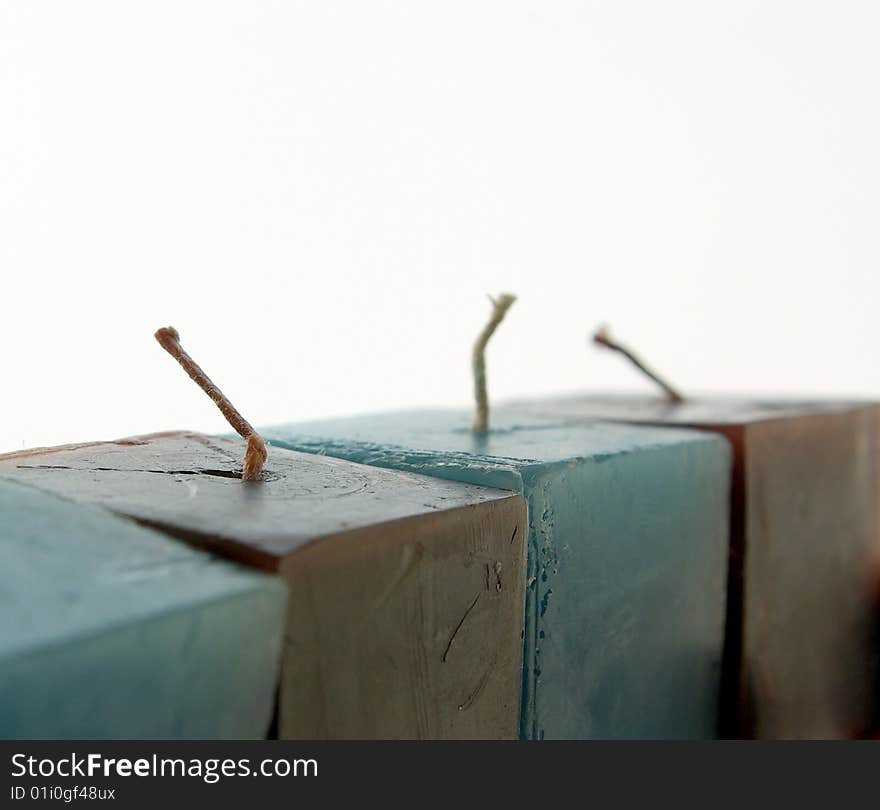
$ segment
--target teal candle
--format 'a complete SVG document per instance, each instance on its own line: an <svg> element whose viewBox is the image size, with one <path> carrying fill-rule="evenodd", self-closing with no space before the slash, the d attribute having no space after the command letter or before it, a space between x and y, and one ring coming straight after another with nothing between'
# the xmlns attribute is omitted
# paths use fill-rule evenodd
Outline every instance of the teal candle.
<svg viewBox="0 0 880 810"><path fill-rule="evenodd" d="M277 578L219 561L108 512L69 501L19 483L0 479L0 739L101 739L264 738L272 719L287 591Z"/></svg>
<svg viewBox="0 0 880 810"><path fill-rule="evenodd" d="M469 431L470 414L436 411L377 415L272 428L262 432L274 445L524 493L529 506L529 526L521 736L525 738L701 738L715 735L723 638L731 451L724 439L685 430L595 424L567 427L540 420L515 420L494 415L492 431L478 435Z"/></svg>

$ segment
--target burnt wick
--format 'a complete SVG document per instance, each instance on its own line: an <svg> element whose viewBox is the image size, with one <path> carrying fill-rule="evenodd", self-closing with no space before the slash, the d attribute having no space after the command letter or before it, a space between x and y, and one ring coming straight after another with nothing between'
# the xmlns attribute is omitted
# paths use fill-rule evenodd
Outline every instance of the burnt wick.
<svg viewBox="0 0 880 810"><path fill-rule="evenodd" d="M177 360L189 376L211 399L215 403L234 430L246 440L247 444L242 473L242 480L259 480L267 457L267 450L265 442L250 424L241 415L231 402L213 382L202 369L182 348L178 331L172 327L164 327L155 332L155 338L166 351Z"/></svg>
<svg viewBox="0 0 880 810"><path fill-rule="evenodd" d="M684 402L684 397L672 386L647 366L631 351L610 337L607 327L603 325L597 329L593 336L593 341L598 344L621 354L625 357L638 369L645 375L656 383L664 392L666 396L671 402L680 403Z"/></svg>

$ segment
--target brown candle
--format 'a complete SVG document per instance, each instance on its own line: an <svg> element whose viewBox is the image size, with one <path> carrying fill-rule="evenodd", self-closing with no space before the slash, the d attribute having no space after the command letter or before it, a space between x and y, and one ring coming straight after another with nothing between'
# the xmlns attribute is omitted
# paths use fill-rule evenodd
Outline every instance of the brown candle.
<svg viewBox="0 0 880 810"><path fill-rule="evenodd" d="M277 449L270 454L260 481L242 481L243 442L188 433L177 433L11 454L0 457L0 473L77 501L95 503L181 539L259 568L277 572L289 586L290 595L280 683L279 734L291 738L516 738L518 731L522 668L525 542L528 524L523 498L512 493Z"/></svg>
<svg viewBox="0 0 880 810"><path fill-rule="evenodd" d="M878 407L872 403L820 402L771 402L751 400L701 399L676 402L669 398L592 395L511 403L500 409L509 415L538 416L573 422L600 420L699 428L726 436L736 452L731 500L731 537L722 721L724 735L779 738L848 737L862 728L871 712L875 656L871 645L872 577L878 554Z"/></svg>

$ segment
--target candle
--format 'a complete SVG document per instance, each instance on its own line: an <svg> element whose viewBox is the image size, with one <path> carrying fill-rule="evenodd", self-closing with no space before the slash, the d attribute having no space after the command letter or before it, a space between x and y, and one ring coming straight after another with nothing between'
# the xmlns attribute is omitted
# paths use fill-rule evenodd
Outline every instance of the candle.
<svg viewBox="0 0 880 810"><path fill-rule="evenodd" d="M276 578L223 562L103 510L77 504L13 481L0 480L0 739L257 738L266 736L274 705L286 593Z"/></svg>
<svg viewBox="0 0 880 810"><path fill-rule="evenodd" d="M290 588L279 699L279 734L290 738L513 738L517 734L521 691L526 509L521 495L277 449L269 453L261 480L241 481L242 442L180 432L0 457L0 472L74 500L99 504L167 533L257 567L277 572Z"/></svg>
<svg viewBox="0 0 880 810"><path fill-rule="evenodd" d="M272 444L376 465L520 491L528 501L530 518L524 649L524 694L520 733L523 738L650 737L711 737L716 733L727 563L730 450L725 440L695 432L597 424L561 428L546 420L511 420L496 413L489 431L471 432L469 413L434 411L378 415L286 426L262 432Z"/></svg>
<svg viewBox="0 0 880 810"><path fill-rule="evenodd" d="M632 423L698 428L728 437L736 453L731 519L731 557L724 729L727 735L770 737L844 737L854 735L869 716L872 701L871 578L878 552L877 521L877 407L869 403L821 402L772 402L749 400L699 399L676 403L656 397L581 397L513 403L504 408L508 418L532 418L537 415L575 423L600 418Z"/></svg>

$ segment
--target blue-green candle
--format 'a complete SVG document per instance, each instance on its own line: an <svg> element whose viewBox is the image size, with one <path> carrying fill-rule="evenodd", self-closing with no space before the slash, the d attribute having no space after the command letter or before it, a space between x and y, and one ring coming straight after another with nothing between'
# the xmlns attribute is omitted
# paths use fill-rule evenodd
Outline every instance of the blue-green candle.
<svg viewBox="0 0 880 810"><path fill-rule="evenodd" d="M593 424L568 426L538 419L520 420L494 416L492 431L471 433L469 413L435 411L376 415L271 428L262 433L275 445L455 480L522 491L530 511L529 525L521 738L701 738L715 735L724 629L731 450L722 438L685 430Z"/></svg>
<svg viewBox="0 0 880 810"><path fill-rule="evenodd" d="M102 739L261 738L269 730L275 701L287 592L279 579L215 559L96 507L77 504L20 483L0 479L0 739Z"/></svg>

